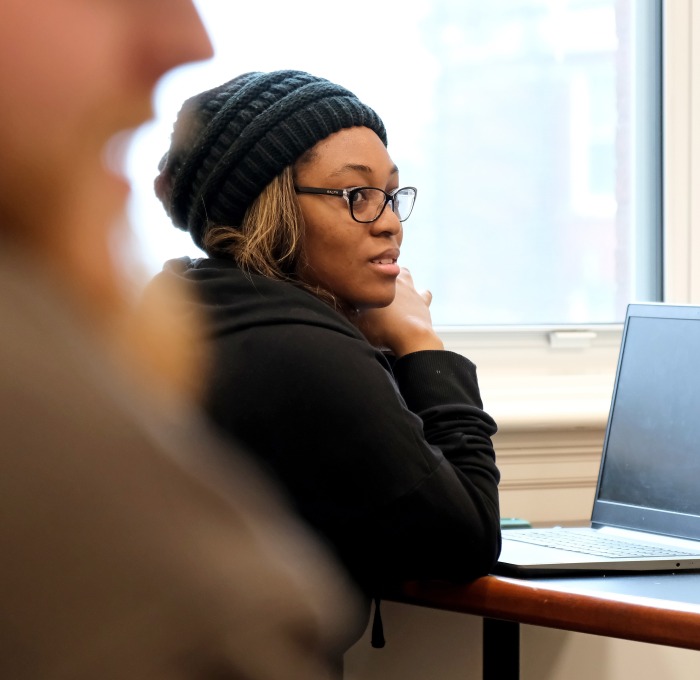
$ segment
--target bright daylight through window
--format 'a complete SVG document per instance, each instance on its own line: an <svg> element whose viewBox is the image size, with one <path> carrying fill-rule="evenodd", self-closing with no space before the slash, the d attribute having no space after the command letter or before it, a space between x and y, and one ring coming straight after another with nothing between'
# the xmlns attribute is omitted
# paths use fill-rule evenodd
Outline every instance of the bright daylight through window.
<svg viewBox="0 0 700 680"><path fill-rule="evenodd" d="M401 170L400 184L419 188L414 211L407 223L400 263L410 268L418 287L433 290L432 319L441 326L620 323L628 301L660 299L660 24L658 0L409 0L380 3L357 0L349 11L329 12L325 2L232 4L218 0L197 0L218 55L212 62L181 70L166 81L157 95L158 121L138 133L130 158L130 173L135 185L131 216L139 249L146 254L148 271L155 273L167 258L198 252L188 237L172 227L152 192L152 182L179 106L190 95L250 70L302 69L346 85L378 112L388 128L390 152Z"/></svg>

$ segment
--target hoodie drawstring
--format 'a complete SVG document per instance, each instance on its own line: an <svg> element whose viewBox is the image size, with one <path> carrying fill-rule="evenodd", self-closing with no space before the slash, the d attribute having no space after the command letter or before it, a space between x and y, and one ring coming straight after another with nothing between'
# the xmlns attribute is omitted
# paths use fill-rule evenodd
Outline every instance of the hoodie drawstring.
<svg viewBox="0 0 700 680"><path fill-rule="evenodd" d="M371 646L374 648L382 648L385 646L385 642L382 619L381 620L380 602L380 598L374 598L374 604L375 604L372 628L371 637Z"/></svg>

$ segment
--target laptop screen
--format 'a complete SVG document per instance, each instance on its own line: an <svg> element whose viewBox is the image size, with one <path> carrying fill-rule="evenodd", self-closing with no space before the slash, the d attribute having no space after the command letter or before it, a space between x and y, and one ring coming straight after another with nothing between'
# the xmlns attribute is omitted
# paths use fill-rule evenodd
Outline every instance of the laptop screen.
<svg viewBox="0 0 700 680"><path fill-rule="evenodd" d="M604 455L592 519L596 522L693 538L700 538L700 308L662 305L629 305L604 449Z"/></svg>

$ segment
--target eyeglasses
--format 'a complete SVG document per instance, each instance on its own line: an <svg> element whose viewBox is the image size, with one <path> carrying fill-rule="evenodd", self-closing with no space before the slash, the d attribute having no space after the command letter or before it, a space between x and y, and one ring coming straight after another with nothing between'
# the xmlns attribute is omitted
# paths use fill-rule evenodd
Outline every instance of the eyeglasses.
<svg viewBox="0 0 700 680"><path fill-rule="evenodd" d="M351 217L356 221L362 223L370 223L376 221L382 214L387 204L391 202L392 211L396 214L400 222L407 220L411 213L413 208L417 192L416 187L406 187L397 189L390 193L374 187L363 186L346 189L335 189L307 187L295 186L295 192L305 194L316 194L341 197L345 199L348 205Z"/></svg>

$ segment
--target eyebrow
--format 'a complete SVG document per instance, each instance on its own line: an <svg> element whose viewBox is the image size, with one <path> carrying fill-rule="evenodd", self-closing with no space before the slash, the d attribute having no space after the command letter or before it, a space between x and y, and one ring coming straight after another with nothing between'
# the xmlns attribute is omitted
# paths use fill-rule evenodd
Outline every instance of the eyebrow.
<svg viewBox="0 0 700 680"><path fill-rule="evenodd" d="M362 173L371 174L373 169L369 166L362 164L349 163L344 165L330 174L331 177L335 177L349 171L354 171ZM395 164L389 174L393 175L399 172L398 167Z"/></svg>

